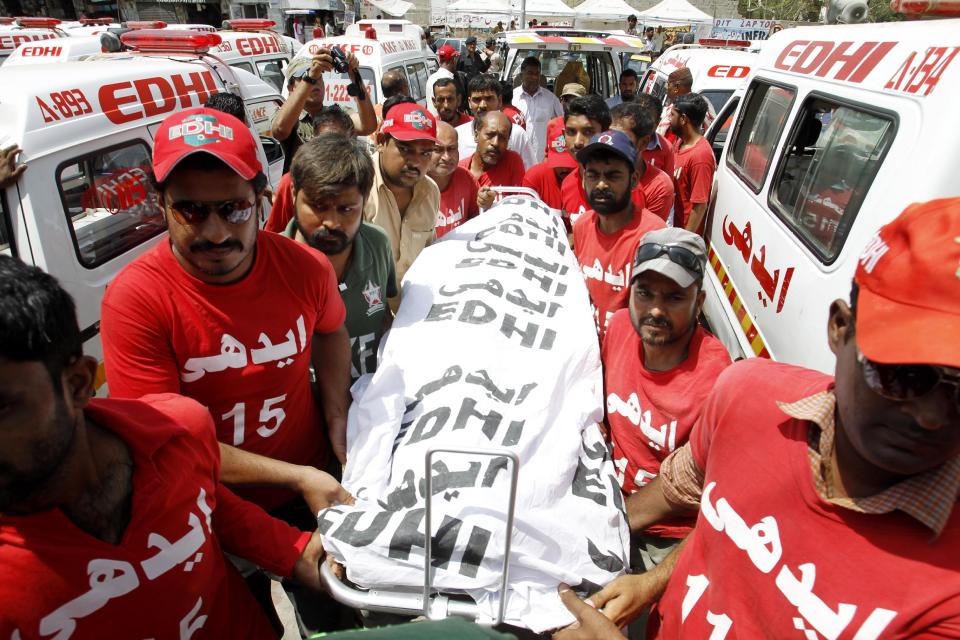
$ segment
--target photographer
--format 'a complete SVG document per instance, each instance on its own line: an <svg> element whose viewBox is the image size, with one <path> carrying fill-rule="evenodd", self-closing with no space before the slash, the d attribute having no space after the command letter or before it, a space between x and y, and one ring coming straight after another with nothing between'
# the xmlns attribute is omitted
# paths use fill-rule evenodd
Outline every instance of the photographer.
<svg viewBox="0 0 960 640"><path fill-rule="evenodd" d="M284 172L288 171L294 155L299 147L315 135L313 118L324 108L324 88L322 73L335 70L334 50L338 55L341 70L343 64L353 83L351 88L364 86L358 70L359 62L352 53L344 53L339 50L320 49L312 58L296 58L287 67L287 76L289 96L283 106L276 112L271 127L272 135L282 143L285 155ZM351 92L357 105L357 113L351 115L357 136L369 135L377 129L377 118L366 90Z"/></svg>

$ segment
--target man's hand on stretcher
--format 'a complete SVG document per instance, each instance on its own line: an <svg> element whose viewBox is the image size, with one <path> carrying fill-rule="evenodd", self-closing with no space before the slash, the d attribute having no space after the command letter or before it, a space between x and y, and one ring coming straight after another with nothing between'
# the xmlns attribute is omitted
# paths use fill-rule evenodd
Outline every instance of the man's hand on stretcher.
<svg viewBox="0 0 960 640"><path fill-rule="evenodd" d="M356 499L347 491L330 475L312 467L304 467L304 474L302 478L301 494L314 514L326 508L338 504L353 505ZM343 576L343 568L329 557L325 558L321 534L318 530L313 532L311 538L294 567L293 576L294 580L301 584L317 591L324 591L319 574L319 562L326 561L341 580Z"/></svg>

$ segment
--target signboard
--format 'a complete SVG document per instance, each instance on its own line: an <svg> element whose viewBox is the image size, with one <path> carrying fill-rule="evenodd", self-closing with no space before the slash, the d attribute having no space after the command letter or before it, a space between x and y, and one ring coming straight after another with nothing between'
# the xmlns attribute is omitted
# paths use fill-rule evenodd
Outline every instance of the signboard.
<svg viewBox="0 0 960 640"><path fill-rule="evenodd" d="M713 28L710 35L711 38L717 38L739 40L762 40L768 37L770 29L774 25L774 20L742 19L714 19Z"/></svg>

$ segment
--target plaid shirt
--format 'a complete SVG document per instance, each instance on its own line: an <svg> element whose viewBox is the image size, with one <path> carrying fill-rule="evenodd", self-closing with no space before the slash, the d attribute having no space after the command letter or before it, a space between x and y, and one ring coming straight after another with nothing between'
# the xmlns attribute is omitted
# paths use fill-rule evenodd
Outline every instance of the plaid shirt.
<svg viewBox="0 0 960 640"><path fill-rule="evenodd" d="M808 457L816 490L822 499L838 506L867 514L885 514L899 509L931 529L936 537L941 533L955 505L960 487L960 457L953 458L939 467L906 479L872 496L855 498L836 496L829 466L835 439L835 413L836 399L832 390L827 390L792 403L777 403L781 410L790 417L812 423L808 433ZM660 473L665 497L672 503L698 509L704 477L703 471L697 467L688 443L678 449L662 462Z"/></svg>

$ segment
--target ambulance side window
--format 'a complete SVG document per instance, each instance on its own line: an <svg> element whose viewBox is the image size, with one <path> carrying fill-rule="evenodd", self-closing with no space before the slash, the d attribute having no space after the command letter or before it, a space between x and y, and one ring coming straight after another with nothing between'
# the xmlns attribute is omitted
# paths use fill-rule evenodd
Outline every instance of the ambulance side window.
<svg viewBox="0 0 960 640"><path fill-rule="evenodd" d="M418 75L414 65L407 65L406 70L410 92L410 97L418 101L425 97L425 91L426 77L421 79Z"/></svg>
<svg viewBox="0 0 960 640"><path fill-rule="evenodd" d="M119 146L100 150L61 164L57 171L57 182L66 217L69 223L78 259L83 266L90 268L98 266L138 245L166 229L165 220L157 192L152 188L148 175L151 163L151 151L144 142L132 142Z"/></svg>
<svg viewBox="0 0 960 640"><path fill-rule="evenodd" d="M236 63L231 63L230 66L241 69L250 73L257 75L256 74L251 64L247 62L238 62Z"/></svg>
<svg viewBox="0 0 960 640"><path fill-rule="evenodd" d="M775 154L777 145L795 96L795 89L755 81L748 91L738 124L734 132L731 151L727 156L727 163L741 179L751 187L755 193L759 193Z"/></svg>
<svg viewBox="0 0 960 640"><path fill-rule="evenodd" d="M256 63L260 78L274 86L278 91L282 91L283 87L287 62L286 58L277 58L268 60L258 61Z"/></svg>
<svg viewBox="0 0 960 640"><path fill-rule="evenodd" d="M13 242L13 236L9 210L7 204L7 194L0 190L0 255L9 256L17 256L16 249Z"/></svg>
<svg viewBox="0 0 960 640"><path fill-rule="evenodd" d="M770 203L773 210L824 263L829 264L837 257L865 196L894 137L895 125L893 116L819 97L809 97L797 117L784 158L780 163L770 194Z"/></svg>

